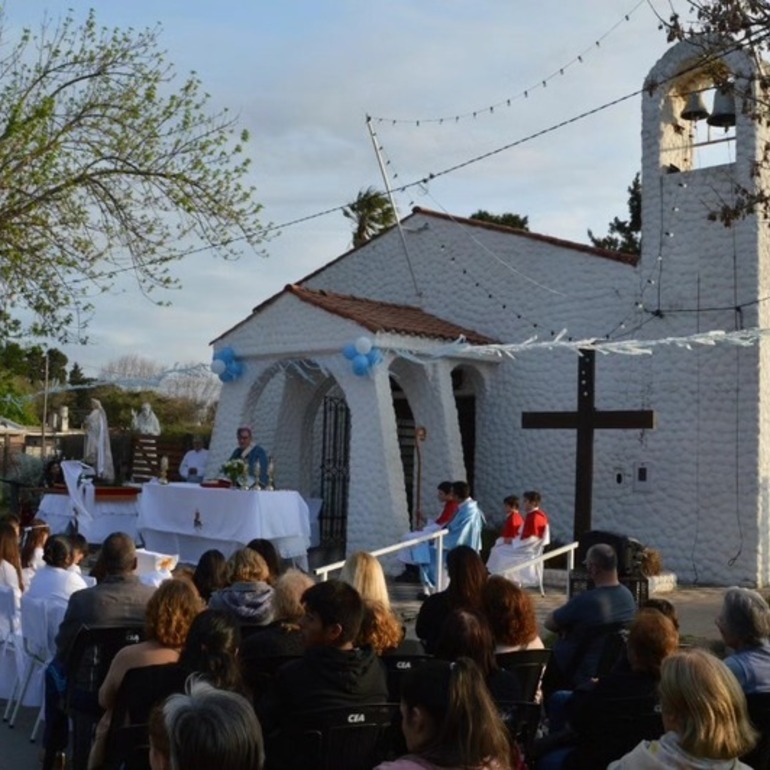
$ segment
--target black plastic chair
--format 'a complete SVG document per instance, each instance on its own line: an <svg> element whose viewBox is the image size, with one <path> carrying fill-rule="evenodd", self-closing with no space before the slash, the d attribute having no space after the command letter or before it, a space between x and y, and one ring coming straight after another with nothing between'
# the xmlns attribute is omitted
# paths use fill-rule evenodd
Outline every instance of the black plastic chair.
<svg viewBox="0 0 770 770"><path fill-rule="evenodd" d="M266 740L267 770L352 770L369 770L390 755L390 742L392 738L392 725L399 710L398 704L387 704L357 706L308 712L293 716L291 725L283 727Z"/></svg>
<svg viewBox="0 0 770 770"><path fill-rule="evenodd" d="M752 751L741 757L741 761L755 770L770 770L770 693L753 693L746 696L749 716L753 724L760 734L758 742Z"/></svg>
<svg viewBox="0 0 770 770"><path fill-rule="evenodd" d="M68 674L65 696L65 708L70 718L72 729L73 755L73 770L86 770L89 752L93 737L93 731L103 711L98 703L98 691L105 678L112 660L121 648L145 640L145 626L132 624L123 626L89 627L84 625L78 632L68 655L66 667Z"/></svg>
<svg viewBox="0 0 770 770"><path fill-rule="evenodd" d="M531 702L535 701L551 656L551 649L533 649L495 654L495 658L499 667L514 674L518 677L522 691L522 700Z"/></svg>
<svg viewBox="0 0 770 770"><path fill-rule="evenodd" d="M153 706L172 694L184 691L187 672L176 664L166 664L135 668L126 672L118 691L106 742L105 767L109 770L149 770L149 749L148 720Z"/></svg>
<svg viewBox="0 0 770 770"><path fill-rule="evenodd" d="M301 658L303 656L289 655L279 655L250 658L248 662L242 662L242 676L245 684L257 700L271 691L276 673L283 665Z"/></svg>
<svg viewBox="0 0 770 770"><path fill-rule="evenodd" d="M541 704L529 701L508 701L497 703L497 708L510 736L511 740L517 743L523 754L528 766L534 766L532 749L542 717Z"/></svg>
<svg viewBox="0 0 770 770"><path fill-rule="evenodd" d="M591 702L591 714L592 718L580 734L578 746L565 765L570 770L594 770L599 767L605 767L611 762L620 758L630 751L643 740L650 740L658 738L665 732L662 721L659 702L657 696L640 696L642 697L613 698Z"/></svg>
<svg viewBox="0 0 770 770"><path fill-rule="evenodd" d="M392 702L399 702L401 697L401 685L403 677L410 671L427 661L433 659L431 655L423 654L405 655L394 653L381 656L381 659L386 668L386 672L388 691L388 696Z"/></svg>

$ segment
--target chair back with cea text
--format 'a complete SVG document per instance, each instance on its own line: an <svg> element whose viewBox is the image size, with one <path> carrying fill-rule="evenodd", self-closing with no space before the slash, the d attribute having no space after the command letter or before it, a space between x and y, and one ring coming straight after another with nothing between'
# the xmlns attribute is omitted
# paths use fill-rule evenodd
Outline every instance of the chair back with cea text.
<svg viewBox="0 0 770 770"><path fill-rule="evenodd" d="M400 702L401 696L401 686L403 677L415 668L423 664L425 661L433 659L432 656L425 654L403 655L396 653L384 655L381 658L386 670L386 674L388 690L388 696L391 701L395 703Z"/></svg>
<svg viewBox="0 0 770 770"><path fill-rule="evenodd" d="M290 726L283 727L266 741L266 770L294 770L301 767L305 770L370 770L389 755L389 742L391 738L391 726L399 710L398 704L381 704L377 705L355 706L308 712L294 715Z"/></svg>
<svg viewBox="0 0 770 770"><path fill-rule="evenodd" d="M501 653L495 655L496 662L500 668L515 674L518 678L522 689L522 699L531 702L535 701L551 656L551 649L532 649Z"/></svg>

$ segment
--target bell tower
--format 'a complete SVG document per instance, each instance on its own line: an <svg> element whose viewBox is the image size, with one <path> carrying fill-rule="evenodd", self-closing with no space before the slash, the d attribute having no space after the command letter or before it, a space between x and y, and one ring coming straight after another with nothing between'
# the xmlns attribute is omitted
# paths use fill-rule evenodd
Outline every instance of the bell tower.
<svg viewBox="0 0 770 770"><path fill-rule="evenodd" d="M763 211L746 209L744 202L768 189L770 127L758 110L767 110L757 92L758 65L747 53L713 39L694 38L676 44L654 65L645 82L642 100L642 254L640 262L641 299L638 304L646 335L655 340L711 333L746 333L753 341L743 348L727 342L675 351L656 345L652 365L654 382L669 385L658 389L654 406L664 413L669 400L668 420L691 463L678 471L671 489L681 494L682 510L677 520L686 522L692 541L705 547L693 560L703 572L717 544L707 549L708 531L720 533L724 555L712 565L716 574L744 584L770 584L770 341L757 330L770 328L770 225ZM731 524L726 513L710 521L710 510L731 511Z"/></svg>

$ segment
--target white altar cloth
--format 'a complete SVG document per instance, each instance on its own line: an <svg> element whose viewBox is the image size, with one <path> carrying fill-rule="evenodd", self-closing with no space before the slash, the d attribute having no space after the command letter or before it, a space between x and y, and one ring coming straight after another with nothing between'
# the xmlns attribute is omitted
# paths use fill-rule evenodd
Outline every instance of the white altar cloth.
<svg viewBox="0 0 770 770"><path fill-rule="evenodd" d="M203 487L188 483L172 483L167 485L151 482L144 485L141 496L138 528L147 549L164 553L178 554L183 562L196 563L206 550L217 548L227 556L254 538L262 538L272 540L283 558L305 557L309 544L310 530L307 504L297 491L252 491Z"/></svg>
<svg viewBox="0 0 770 770"><path fill-rule="evenodd" d="M137 525L139 510L138 498L98 499L93 503L92 518L78 517L78 531L85 536L89 543L102 543L107 536L114 532L124 532L136 540L138 533ZM76 513L72 499L66 494L46 494L42 499L36 515L46 521L54 534L65 532L69 524L75 521Z"/></svg>

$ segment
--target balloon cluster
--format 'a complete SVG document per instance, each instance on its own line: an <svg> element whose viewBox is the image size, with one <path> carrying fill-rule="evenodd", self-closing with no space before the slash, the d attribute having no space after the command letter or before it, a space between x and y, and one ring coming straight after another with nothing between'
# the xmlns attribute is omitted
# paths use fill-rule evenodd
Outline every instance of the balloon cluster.
<svg viewBox="0 0 770 770"><path fill-rule="evenodd" d="M358 338L355 342L347 345L343 349L343 354L347 359L351 361L353 371L356 376L363 377L369 375L372 368L382 361L382 355L379 349L373 347L373 342L368 338L363 336Z"/></svg>
<svg viewBox="0 0 770 770"><path fill-rule="evenodd" d="M231 382L240 377L244 370L244 366L242 362L236 358L235 353L231 347L225 347L215 353L213 359L211 366L211 371L218 375L222 382Z"/></svg>

